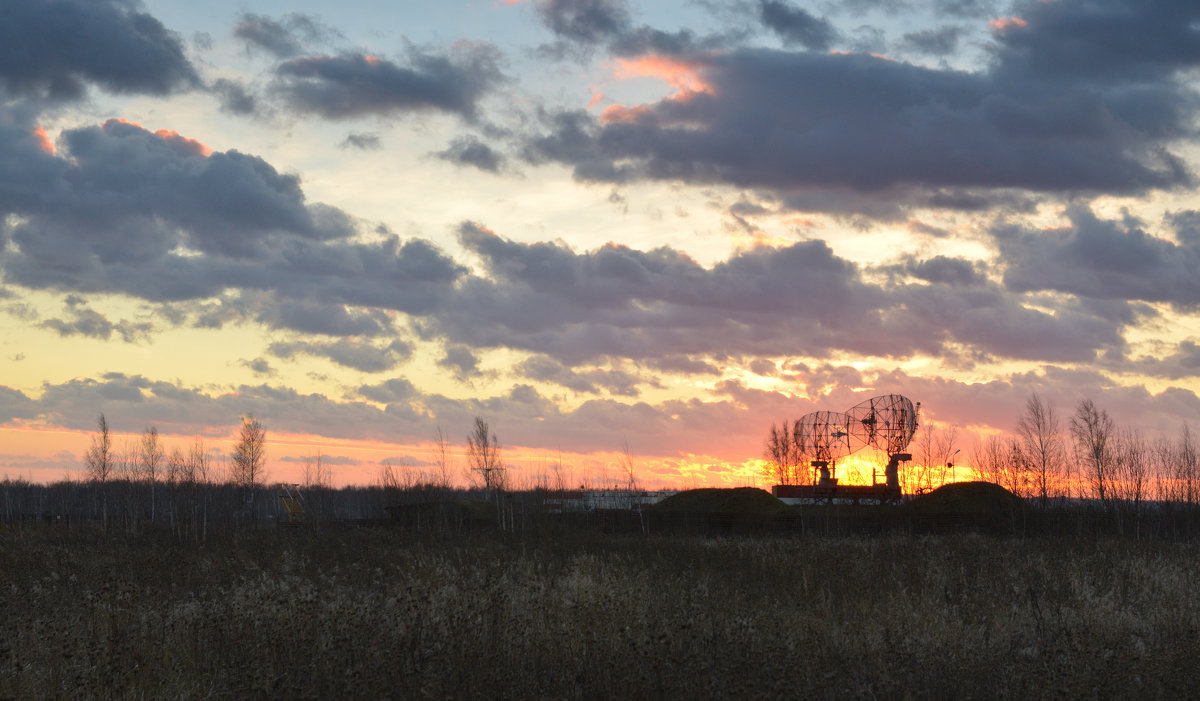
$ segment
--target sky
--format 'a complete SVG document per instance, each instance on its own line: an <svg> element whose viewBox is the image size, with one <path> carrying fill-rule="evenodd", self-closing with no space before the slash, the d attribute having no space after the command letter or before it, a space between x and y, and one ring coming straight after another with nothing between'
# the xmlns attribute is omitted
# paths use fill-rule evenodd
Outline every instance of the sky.
<svg viewBox="0 0 1200 701"><path fill-rule="evenodd" d="M45 481L82 477L82 458L101 412L123 442L153 424L171 447L199 438L223 453L244 414L260 418L268 433L268 479L292 481L318 453L338 484L372 483L384 464L416 474L429 470L439 429L465 482L464 442L476 416L489 422L519 483L531 484L561 464L570 481L604 484L628 454L645 487L764 485L759 465L769 425L817 410L842 411L872 395L899 393L921 403L922 426L955 429L965 454L979 437L1010 432L1031 391L1068 416L1084 397L1150 438L1200 426L1200 136L1200 4L1188 0L670 1L579 0L274 2L77 0L0 0L0 476Z"/></svg>

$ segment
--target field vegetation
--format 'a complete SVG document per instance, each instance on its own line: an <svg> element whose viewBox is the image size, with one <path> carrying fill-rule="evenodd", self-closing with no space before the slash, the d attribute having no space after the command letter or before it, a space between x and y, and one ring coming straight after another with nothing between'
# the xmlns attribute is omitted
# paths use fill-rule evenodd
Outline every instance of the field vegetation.
<svg viewBox="0 0 1200 701"><path fill-rule="evenodd" d="M1080 696L1173 697L1192 694L1200 642L1200 581L1193 575L1200 547L1192 542L1114 538L1012 538L969 533L870 537L793 536L606 535L582 531L523 537L499 531L448 534L379 527L251 529L184 544L167 531L135 533L25 526L0 530L0 698L400 698L791 697L895 698L918 696L968 698Z"/></svg>

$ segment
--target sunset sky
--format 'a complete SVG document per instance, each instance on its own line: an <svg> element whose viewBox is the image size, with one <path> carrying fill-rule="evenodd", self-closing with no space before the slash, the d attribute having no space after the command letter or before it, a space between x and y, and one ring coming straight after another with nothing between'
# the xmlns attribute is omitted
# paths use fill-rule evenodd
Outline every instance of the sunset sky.
<svg viewBox="0 0 1200 701"><path fill-rule="evenodd" d="M624 2L617 0L255 2L150 0L0 0L0 476L43 481L82 476L82 456L101 411L123 440L154 424L173 446L200 436L222 451L244 413L260 418L268 431L268 478L291 481L319 450L339 484L375 481L381 464L426 471L438 427L450 440L458 470L473 416L488 420L522 480L561 460L573 481L604 482L627 446L646 487L765 484L757 469L769 424L820 409L840 411L874 394L900 393L922 403L922 423L956 428L965 455L976 437L1011 430L1026 397L1035 390L1066 415L1085 397L1150 437L1200 427L1200 121L1200 4L1192 0L990 2L986 0L791 2L785 0Z"/></svg>

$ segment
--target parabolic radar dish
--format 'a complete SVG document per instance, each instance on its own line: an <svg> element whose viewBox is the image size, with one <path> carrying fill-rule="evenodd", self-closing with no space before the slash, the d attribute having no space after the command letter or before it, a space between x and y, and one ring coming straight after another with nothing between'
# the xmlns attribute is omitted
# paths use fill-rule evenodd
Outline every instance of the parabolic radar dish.
<svg viewBox="0 0 1200 701"><path fill-rule="evenodd" d="M849 419L849 429L855 442L865 446L872 446L891 455L903 453L909 444L917 428L916 417L916 410L911 400L899 394L891 394L874 397L856 405L847 412Z"/></svg>
<svg viewBox="0 0 1200 701"><path fill-rule="evenodd" d="M853 452L850 431L850 417L843 412L816 411L802 417L795 423L795 438L803 455L811 461L833 462Z"/></svg>

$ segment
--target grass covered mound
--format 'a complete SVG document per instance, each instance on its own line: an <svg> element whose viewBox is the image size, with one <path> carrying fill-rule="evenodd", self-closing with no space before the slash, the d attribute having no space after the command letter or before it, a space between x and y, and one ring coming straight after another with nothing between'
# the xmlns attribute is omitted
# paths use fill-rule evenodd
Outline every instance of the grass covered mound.
<svg viewBox="0 0 1200 701"><path fill-rule="evenodd" d="M969 514L982 516L1008 514L1025 508L1023 500L1008 490L994 483L979 481L947 484L917 497L907 504L907 508L918 514Z"/></svg>
<svg viewBox="0 0 1200 701"><path fill-rule="evenodd" d="M784 503L764 490L750 487L739 488L705 488L682 491L663 500L653 507L654 511L664 513L678 513L769 514L785 507Z"/></svg>

